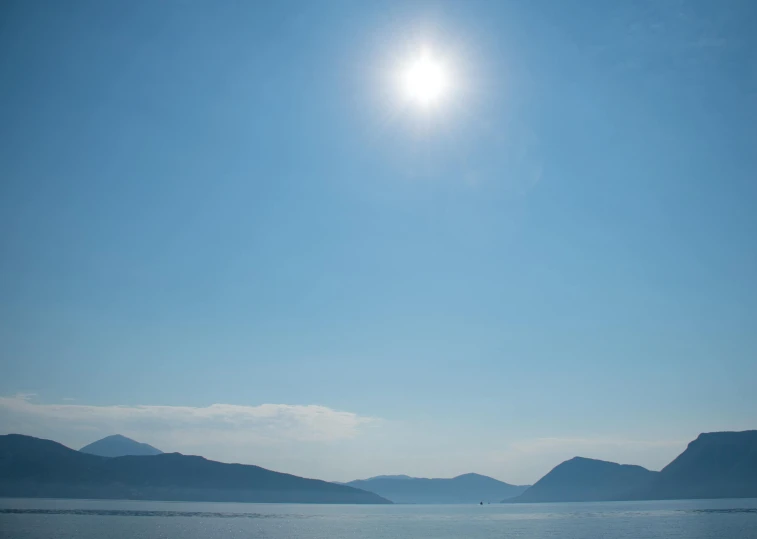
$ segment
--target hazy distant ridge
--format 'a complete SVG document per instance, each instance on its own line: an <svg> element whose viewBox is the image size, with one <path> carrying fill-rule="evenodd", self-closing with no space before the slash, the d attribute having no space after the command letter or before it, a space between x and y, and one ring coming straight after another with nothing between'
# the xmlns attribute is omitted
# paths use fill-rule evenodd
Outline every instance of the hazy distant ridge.
<svg viewBox="0 0 757 539"><path fill-rule="evenodd" d="M406 476L379 476L369 479L352 481L345 484L373 492L396 503L462 503L497 502L504 498L516 496L529 487L512 485L486 476L472 473L450 478L414 478Z"/></svg>

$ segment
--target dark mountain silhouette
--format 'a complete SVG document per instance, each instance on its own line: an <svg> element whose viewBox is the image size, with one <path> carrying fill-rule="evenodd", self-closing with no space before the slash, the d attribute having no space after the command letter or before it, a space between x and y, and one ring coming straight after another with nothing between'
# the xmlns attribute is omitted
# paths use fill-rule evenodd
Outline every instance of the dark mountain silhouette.
<svg viewBox="0 0 757 539"><path fill-rule="evenodd" d="M676 499L757 497L757 430L738 432L718 432L701 434L689 444L685 451L658 473L639 467L577 457L558 465L523 494L506 502L547 502Z"/></svg>
<svg viewBox="0 0 757 539"><path fill-rule="evenodd" d="M176 453L145 456L102 457L70 449L56 442L20 435L11 434L0 436L0 497L37 497L195 501L271 502L310 503L392 503L378 495L347 486L275 472L257 466L214 462L198 456L189 456Z"/></svg>
<svg viewBox="0 0 757 539"><path fill-rule="evenodd" d="M155 455L162 454L162 451L148 444L137 442L120 434L116 434L101 439L85 446L79 450L80 452L107 457L117 457L131 455L135 456L142 455Z"/></svg>
<svg viewBox="0 0 757 539"><path fill-rule="evenodd" d="M514 503L549 502L607 501L629 499L632 493L648 487L658 474L639 466L621 464L579 457L575 457L558 465L520 496L504 501Z"/></svg>
<svg viewBox="0 0 757 539"><path fill-rule="evenodd" d="M374 478L353 481L345 484L373 492L396 503L478 503L482 501L498 501L504 498L516 496L525 490L528 486L517 486L502 482L486 476L471 473L448 479L436 478L431 479L423 478L413 478L406 476L379 476Z"/></svg>
<svg viewBox="0 0 757 539"><path fill-rule="evenodd" d="M652 485L635 493L634 497L644 499L734 498L747 497L757 497L757 430L738 432L718 432L701 434L689 444L686 450L663 469Z"/></svg>

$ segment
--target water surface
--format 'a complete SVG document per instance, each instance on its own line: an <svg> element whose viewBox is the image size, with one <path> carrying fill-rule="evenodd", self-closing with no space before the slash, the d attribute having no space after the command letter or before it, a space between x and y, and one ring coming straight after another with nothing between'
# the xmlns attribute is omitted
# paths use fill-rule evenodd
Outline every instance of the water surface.
<svg viewBox="0 0 757 539"><path fill-rule="evenodd" d="M510 539L562 538L567 539L651 539L674 538L697 539L757 539L757 499L544 504L501 505L309 505L77 500L25 499L0 499L0 538L28 539L173 538L200 539L233 538L284 539L339 539L354 538L377 539L487 539L491 538Z"/></svg>

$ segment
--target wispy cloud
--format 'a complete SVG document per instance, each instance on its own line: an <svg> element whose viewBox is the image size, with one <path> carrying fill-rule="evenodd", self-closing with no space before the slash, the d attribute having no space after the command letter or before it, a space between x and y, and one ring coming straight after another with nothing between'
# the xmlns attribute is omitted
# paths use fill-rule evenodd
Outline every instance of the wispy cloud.
<svg viewBox="0 0 757 539"><path fill-rule="evenodd" d="M7 431L12 426L24 424L37 435L46 428L98 431L104 433L140 433L150 439L168 439L169 445L183 447L196 445L211 439L224 443L268 445L291 442L327 442L355 437L363 426L377 423L377 419L318 405L263 404L255 406L216 404L204 407L140 405L130 406L100 406L76 404L46 404L33 402L32 395L20 394L13 396L0 398L0 427Z"/></svg>

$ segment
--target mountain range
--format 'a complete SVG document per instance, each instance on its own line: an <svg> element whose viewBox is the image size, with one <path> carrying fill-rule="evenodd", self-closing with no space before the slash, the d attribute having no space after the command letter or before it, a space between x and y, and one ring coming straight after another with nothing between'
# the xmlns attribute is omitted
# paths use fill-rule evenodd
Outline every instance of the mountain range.
<svg viewBox="0 0 757 539"><path fill-rule="evenodd" d="M688 445L687 449L659 472L651 471L639 466L633 466L577 457L559 464L520 496L502 501L513 503L546 502L644 500L661 499L732 498L757 497L757 430L738 432L719 432L702 434Z"/></svg>
<svg viewBox="0 0 757 539"><path fill-rule="evenodd" d="M469 473L452 478L415 478L404 475L396 476L379 476L367 479L348 482L347 485L373 492L396 503L434 504L447 503L475 503L491 501L496 503L504 498L516 496L525 491L529 487L512 485L489 477L473 473Z"/></svg>
<svg viewBox="0 0 757 539"><path fill-rule="evenodd" d="M344 483L332 483L276 472L252 465L227 464L178 453L161 453L158 449L118 435L105 438L76 451L53 441L15 434L0 436L0 496L193 501L328 503L473 503L492 501L518 503L757 497L757 430L738 432L719 432L702 434L689 444L685 451L659 472L636 466L576 457L559 464L532 486L516 486L477 474L467 474L447 479L429 479L406 476L381 476Z"/></svg>
<svg viewBox="0 0 757 539"><path fill-rule="evenodd" d="M198 456L191 456L174 453L134 456L106 457L76 451L56 442L17 434L0 435L0 497L26 497L192 501L309 503L392 503L378 495L351 487L272 471L256 466L215 462Z"/></svg>

